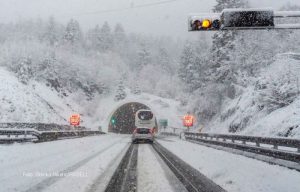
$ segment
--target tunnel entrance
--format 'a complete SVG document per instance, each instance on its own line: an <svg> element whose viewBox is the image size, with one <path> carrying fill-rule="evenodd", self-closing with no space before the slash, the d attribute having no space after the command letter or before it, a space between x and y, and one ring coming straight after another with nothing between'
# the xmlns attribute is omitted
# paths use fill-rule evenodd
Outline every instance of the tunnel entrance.
<svg viewBox="0 0 300 192"><path fill-rule="evenodd" d="M110 132L125 134L132 134L132 133L136 127L135 126L135 114L138 110L142 109L146 109L149 110L151 109L147 106L141 103L135 102L130 102L132 103L128 103L121 106L114 112L110 118L110 120L108 130Z"/></svg>

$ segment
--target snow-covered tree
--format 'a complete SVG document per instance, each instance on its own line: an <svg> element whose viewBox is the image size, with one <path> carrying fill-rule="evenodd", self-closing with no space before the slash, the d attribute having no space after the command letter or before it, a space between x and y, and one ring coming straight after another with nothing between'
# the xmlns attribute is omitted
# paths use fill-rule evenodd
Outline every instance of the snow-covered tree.
<svg viewBox="0 0 300 192"><path fill-rule="evenodd" d="M16 72L18 78L22 83L26 84L28 83L30 79L32 79L34 74L32 65L32 61L30 57L23 57L25 58L21 58L17 65Z"/></svg>
<svg viewBox="0 0 300 192"><path fill-rule="evenodd" d="M96 25L94 28L89 30L87 34L87 44L89 47L91 49L95 51L96 49L96 51L100 50L100 41L99 43L100 34L101 34L99 25Z"/></svg>
<svg viewBox="0 0 300 192"><path fill-rule="evenodd" d="M136 95L140 95L141 94L141 90L139 84L140 83L136 80L132 89L131 92Z"/></svg>
<svg viewBox="0 0 300 192"><path fill-rule="evenodd" d="M230 31L224 31L216 32L212 38L213 38L211 53L211 58L212 58L210 63L211 73L214 81L218 83L228 83L226 84L234 83L235 78L234 75L235 75L233 67L234 63L234 59L231 55L236 51L235 45L237 32L229 30ZM243 0L217 0L217 4L212 11L216 12L220 12L226 8L242 8L247 6L247 3Z"/></svg>
<svg viewBox="0 0 300 192"><path fill-rule="evenodd" d="M140 48L137 52L136 70L139 71L144 67L151 63L151 53L148 46L145 42L143 42L140 44Z"/></svg>
<svg viewBox="0 0 300 192"><path fill-rule="evenodd" d="M126 40L126 36L125 31L123 27L120 23L117 23L114 29L114 34L113 34L114 36L115 44L118 45L118 43L122 42Z"/></svg>
<svg viewBox="0 0 300 192"><path fill-rule="evenodd" d="M65 43L74 46L76 46L81 44L83 39L82 30L81 32L80 26L77 20L71 19L68 23L66 27L65 32L63 39L64 39Z"/></svg>
<svg viewBox="0 0 300 192"><path fill-rule="evenodd" d="M123 79L120 79L117 86L118 86L116 92L116 94L114 100L117 101L123 100L125 99L127 95L125 91L125 87L123 81Z"/></svg>
<svg viewBox="0 0 300 192"><path fill-rule="evenodd" d="M164 48L160 48L159 51L157 59L157 63L158 67L166 73L166 75L169 74L174 74L174 67L172 67L172 65L170 57L166 49Z"/></svg>
<svg viewBox="0 0 300 192"><path fill-rule="evenodd" d="M292 103L299 95L299 85L300 69L298 66L300 61L296 60L290 59L287 60L283 59L278 61L277 61L265 70L256 84L256 89L260 94L259 100L260 106L262 106L268 110L269 113L275 110L286 106Z"/></svg>
<svg viewBox="0 0 300 192"><path fill-rule="evenodd" d="M52 46L58 43L60 36L59 32L58 25L55 20L54 17L50 17L47 24L46 29L44 36L44 38L42 39L46 40L47 43Z"/></svg>
<svg viewBox="0 0 300 192"><path fill-rule="evenodd" d="M213 11L216 12L221 12L224 10L222 9L231 8L242 8L248 5L248 2L245 0L216 0L217 4L214 7Z"/></svg>
<svg viewBox="0 0 300 192"><path fill-rule="evenodd" d="M111 50L113 46L113 38L110 26L109 25L106 21L101 28L100 30L100 34L97 36L98 40L98 45L101 52L105 52Z"/></svg>
<svg viewBox="0 0 300 192"><path fill-rule="evenodd" d="M186 90L191 93L192 92L196 90L200 84L199 79L200 81L199 65L199 61L197 56L195 52L194 46L192 43L188 42L185 46L182 53L180 60L180 65L178 71L178 75L180 79L184 82L186 86Z"/></svg>

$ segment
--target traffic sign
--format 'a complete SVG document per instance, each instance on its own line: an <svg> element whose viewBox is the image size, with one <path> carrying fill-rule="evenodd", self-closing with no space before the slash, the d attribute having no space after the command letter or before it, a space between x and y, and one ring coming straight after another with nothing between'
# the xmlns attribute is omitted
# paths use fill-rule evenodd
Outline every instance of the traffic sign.
<svg viewBox="0 0 300 192"><path fill-rule="evenodd" d="M194 118L195 120L194 116L188 114L184 116L183 119L183 126L188 127L192 127L194 124Z"/></svg>
<svg viewBox="0 0 300 192"><path fill-rule="evenodd" d="M168 126L168 120L166 119L160 119L159 122L160 127L164 127L164 128Z"/></svg>
<svg viewBox="0 0 300 192"><path fill-rule="evenodd" d="M78 114L73 114L72 116L71 114L70 121L70 125L77 126L81 125L80 124L80 115Z"/></svg>

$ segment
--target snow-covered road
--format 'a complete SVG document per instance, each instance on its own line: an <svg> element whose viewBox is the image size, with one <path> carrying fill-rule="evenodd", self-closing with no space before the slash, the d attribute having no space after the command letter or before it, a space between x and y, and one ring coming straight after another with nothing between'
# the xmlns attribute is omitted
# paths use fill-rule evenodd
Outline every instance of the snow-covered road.
<svg viewBox="0 0 300 192"><path fill-rule="evenodd" d="M152 146L148 144L140 144L138 150L138 164L137 168L138 172L138 186L137 188L139 192L157 192L161 191L166 192L170 192L175 191L182 192L187 191L181 183L171 171L159 156L154 150Z"/></svg>
<svg viewBox="0 0 300 192"><path fill-rule="evenodd" d="M50 192L60 191L87 192L104 191L112 176L126 152L130 144L130 136L122 135L107 134L105 135L33 144L29 143L24 144L0 145L0 192L37 192L41 191ZM300 192L300 172L275 165L271 165L257 160L206 147L178 139L174 137L168 137L156 140L162 145L209 178L228 191L233 192L251 192L255 191L272 192L280 192L284 191L293 192ZM137 191L143 191L147 192L158 191L186 191L180 182L156 152L150 144L138 144L137 174Z"/></svg>
<svg viewBox="0 0 300 192"><path fill-rule="evenodd" d="M271 165L267 163L257 160L215 149L184 141L174 137L165 137L167 138L156 140L162 145L209 178L226 190L230 192L252 192L256 191L267 192L281 192L285 191L292 192L300 192L300 187L299 183L300 179L300 172L276 165Z"/></svg>
<svg viewBox="0 0 300 192"><path fill-rule="evenodd" d="M98 136L75 139L50 142L35 144L26 144L0 145L0 171L1 169L0 180L0 192L21 191L72 191L72 192L81 191L92 190L94 186L92 184L97 183L97 179L102 179L109 181L110 178L100 178L103 172L109 177L114 170L114 166L116 167L121 159L122 152L126 150L129 140L129 136L107 135ZM96 186L98 188L102 186Z"/></svg>

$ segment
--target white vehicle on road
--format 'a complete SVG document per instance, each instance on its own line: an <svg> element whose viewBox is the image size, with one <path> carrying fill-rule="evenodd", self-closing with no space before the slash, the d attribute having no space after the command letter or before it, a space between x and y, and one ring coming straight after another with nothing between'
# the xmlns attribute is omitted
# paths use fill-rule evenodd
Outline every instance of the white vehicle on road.
<svg viewBox="0 0 300 192"><path fill-rule="evenodd" d="M134 143L138 143L139 141L153 143L154 141L154 129L150 128L136 128L133 133L132 136L132 142Z"/></svg>

